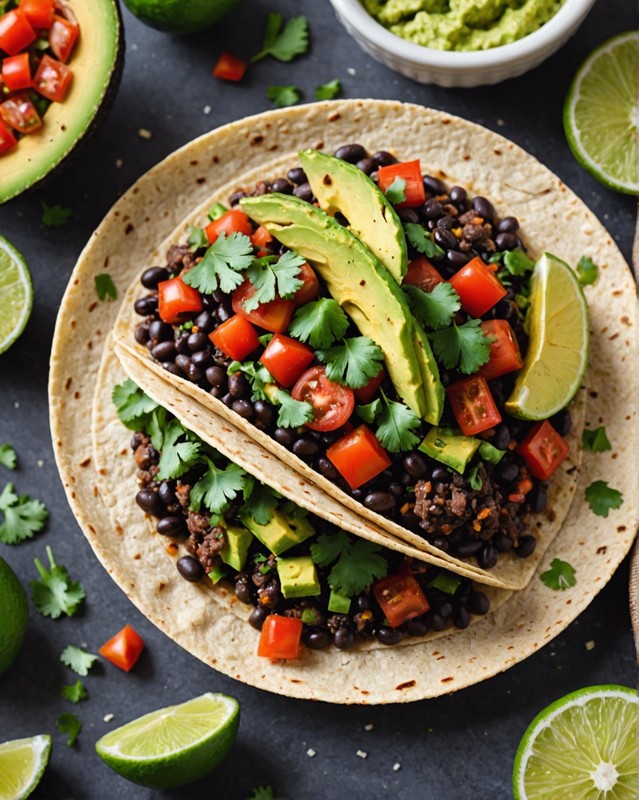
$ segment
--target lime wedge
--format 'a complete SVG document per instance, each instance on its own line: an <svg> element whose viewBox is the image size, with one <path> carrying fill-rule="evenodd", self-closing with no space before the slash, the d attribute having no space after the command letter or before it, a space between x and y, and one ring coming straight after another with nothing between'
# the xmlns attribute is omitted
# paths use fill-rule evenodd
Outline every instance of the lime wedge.
<svg viewBox="0 0 639 800"><path fill-rule="evenodd" d="M637 156L639 68L639 32L632 31L612 38L592 52L577 72L565 101L563 116L565 133L574 156L594 177L614 190L631 194L639 194L639 173Z"/></svg>
<svg viewBox="0 0 639 800"><path fill-rule="evenodd" d="M637 746L638 698L635 690L622 686L604 685L585 688L567 695L544 709L529 726L518 748L515 759L513 777L514 800L636 800L638 783Z"/></svg>
<svg viewBox="0 0 639 800"><path fill-rule="evenodd" d="M24 258L6 239L0 236L0 307L2 311L0 318L0 354L7 350L20 335L24 329L31 313L33 298L33 292L30 274Z"/></svg>
<svg viewBox="0 0 639 800"><path fill-rule="evenodd" d="M39 735L34 737L10 741L0 744L0 800L23 800L31 794L40 781L49 760L51 749L51 737L47 735Z"/></svg>
<svg viewBox="0 0 639 800"><path fill-rule="evenodd" d="M239 724L239 704L235 699L221 694L206 693L182 704L163 708L143 716L107 734L96 742L96 751L105 763L128 780L155 788L170 788L189 783L207 774L223 760L235 740Z"/></svg>
<svg viewBox="0 0 639 800"><path fill-rule="evenodd" d="M588 362L589 341L588 310L583 291L576 275L565 262L547 253L536 263L531 281L530 306L528 318L529 344L522 370L518 374L513 391L505 406L508 413L519 418L529 420L542 420L548 418L566 406L574 396L582 381Z"/></svg>
<svg viewBox="0 0 639 800"><path fill-rule="evenodd" d="M20 649L28 622L28 606L26 592L11 568L4 559L0 556L0 608L2 612L0 616L0 675L12 664Z"/></svg>

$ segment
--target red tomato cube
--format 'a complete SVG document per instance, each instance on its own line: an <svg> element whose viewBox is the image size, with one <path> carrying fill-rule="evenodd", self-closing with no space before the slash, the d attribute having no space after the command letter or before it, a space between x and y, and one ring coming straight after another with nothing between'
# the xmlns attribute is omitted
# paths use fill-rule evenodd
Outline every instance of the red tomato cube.
<svg viewBox="0 0 639 800"><path fill-rule="evenodd" d="M387 453L367 426L361 425L337 441L327 449L326 455L347 482L352 489L358 488L388 468L392 463Z"/></svg>

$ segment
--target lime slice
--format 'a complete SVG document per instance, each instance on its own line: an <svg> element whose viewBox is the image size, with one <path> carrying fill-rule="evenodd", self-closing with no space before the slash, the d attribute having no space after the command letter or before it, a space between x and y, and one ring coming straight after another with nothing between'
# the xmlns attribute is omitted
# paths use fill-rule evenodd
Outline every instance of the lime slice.
<svg viewBox="0 0 639 800"><path fill-rule="evenodd" d="M23 800L31 794L40 781L49 760L51 749L51 737L47 735L39 735L34 737L10 741L0 744L0 800Z"/></svg>
<svg viewBox="0 0 639 800"><path fill-rule="evenodd" d="M31 313L33 298L33 292L30 274L24 258L7 240L0 236L0 306L2 310L0 317L0 354L7 350L20 335L24 329Z"/></svg>
<svg viewBox="0 0 639 800"><path fill-rule="evenodd" d="M28 605L25 591L9 564L0 557L0 608L2 612L0 616L0 675L13 663L21 647L28 620Z"/></svg>
<svg viewBox="0 0 639 800"><path fill-rule="evenodd" d="M182 704L163 708L143 716L107 734L96 742L97 753L112 769L131 781L155 788L170 788L194 781L208 773L224 759L235 739L239 724L239 704L235 699L221 694L207 693Z"/></svg>
<svg viewBox="0 0 639 800"><path fill-rule="evenodd" d="M574 156L593 176L612 189L629 194L639 194L639 173L637 157L639 69L639 32L633 31L612 38L591 53L576 74L565 102L563 116L565 133Z"/></svg>
<svg viewBox="0 0 639 800"><path fill-rule="evenodd" d="M638 698L635 690L621 686L605 685L585 688L567 695L544 709L529 726L516 752L513 776L513 788L515 800L636 800L638 783L637 742Z"/></svg>
<svg viewBox="0 0 639 800"><path fill-rule="evenodd" d="M588 310L583 291L576 275L565 262L547 253L536 263L531 281L530 308L528 318L529 344L522 370L518 374L513 391L506 403L506 411L513 416L528 420L542 420L548 418L566 406L574 396L582 381L588 362L589 341Z"/></svg>

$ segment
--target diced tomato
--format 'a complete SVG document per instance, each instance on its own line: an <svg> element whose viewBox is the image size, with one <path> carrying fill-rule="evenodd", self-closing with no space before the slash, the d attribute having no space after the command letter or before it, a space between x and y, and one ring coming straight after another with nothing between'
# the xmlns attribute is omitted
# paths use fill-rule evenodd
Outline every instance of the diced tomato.
<svg viewBox="0 0 639 800"><path fill-rule="evenodd" d="M448 281L458 293L463 310L471 316L477 318L482 316L507 294L507 290L483 262L481 258L477 256L464 266L454 275Z"/></svg>
<svg viewBox="0 0 639 800"><path fill-rule="evenodd" d="M310 348L296 340L281 334L275 334L260 357L260 361L268 370L280 386L287 388L293 385L314 359L314 353Z"/></svg>
<svg viewBox="0 0 639 800"><path fill-rule="evenodd" d="M493 339L490 346L490 357L488 362L480 367L478 373L488 380L493 379L508 373L522 368L523 362L516 337L512 328L506 320L497 319L482 322L480 326L487 337Z"/></svg>
<svg viewBox="0 0 639 800"><path fill-rule="evenodd" d="M430 607L428 600L414 576L407 570L403 570L398 573L393 574L375 582L372 587L373 593L382 611L386 617L391 627L395 628L407 621L426 613Z"/></svg>
<svg viewBox="0 0 639 800"><path fill-rule="evenodd" d="M55 15L52 24L49 35L49 41L50 47L56 57L66 64L76 43L79 33L79 26L68 20L63 17Z"/></svg>
<svg viewBox="0 0 639 800"><path fill-rule="evenodd" d="M258 656L273 659L299 659L303 623L300 618L282 616L271 613L264 622L262 628L257 652Z"/></svg>
<svg viewBox="0 0 639 800"><path fill-rule="evenodd" d="M266 248L273 240L273 238L266 228L264 226L260 226L251 236L252 242L256 248Z"/></svg>
<svg viewBox="0 0 639 800"><path fill-rule="evenodd" d="M19 8L25 15L32 26L37 29L45 29L50 28L53 22L54 12L54 5L53 0L20 0Z"/></svg>
<svg viewBox="0 0 639 800"><path fill-rule="evenodd" d="M330 380L326 375L325 367L315 366L306 371L298 380L291 393L294 399L309 403L313 408L314 413L313 420L305 424L309 428L323 432L335 430L342 426L350 417L354 408L354 394L352 389Z"/></svg>
<svg viewBox="0 0 639 800"><path fill-rule="evenodd" d="M359 403L366 404L371 402L377 391L383 382L386 376L385 370L381 369L378 375L370 379L368 383L364 386L354 390L354 394Z"/></svg>
<svg viewBox="0 0 639 800"><path fill-rule="evenodd" d="M252 297L256 290L248 279L234 291L232 297L232 307L235 312L250 322L273 333L284 333L289 326L296 307L295 300L277 297L272 301L260 304L257 308L250 311L245 310L244 303Z"/></svg>
<svg viewBox="0 0 639 800"><path fill-rule="evenodd" d="M421 255L409 262L407 272L403 280L403 284L413 285L425 292L431 292L437 284L444 282L444 280L438 271L428 260L425 256Z"/></svg>
<svg viewBox="0 0 639 800"><path fill-rule="evenodd" d="M326 455L347 482L352 489L358 488L388 468L392 463L387 453L367 426L361 425L340 439L326 450Z"/></svg>
<svg viewBox="0 0 639 800"><path fill-rule="evenodd" d="M394 205L398 208L415 207L424 204L426 196L419 159L414 161L404 162L382 167L378 171L378 186L385 193L397 178L405 180L405 201Z"/></svg>
<svg viewBox="0 0 639 800"><path fill-rule="evenodd" d="M41 95L54 102L61 102L64 98L70 86L73 76L72 70L67 66L56 60L44 55L41 60L37 71L34 77L33 88Z"/></svg>
<svg viewBox="0 0 639 800"><path fill-rule="evenodd" d="M214 345L226 355L235 360L241 361L260 345L258 335L253 325L241 316L236 314L217 327L209 336Z"/></svg>
<svg viewBox="0 0 639 800"><path fill-rule="evenodd" d="M42 127L42 121L34 105L25 94L16 94L11 97L0 105L0 116L4 122L15 130L22 134L29 134L37 130Z"/></svg>
<svg viewBox="0 0 639 800"><path fill-rule="evenodd" d="M297 278L303 281L303 285L298 289L293 298L295 305L300 306L317 298L319 294L319 282L315 272L308 263L304 263L301 267Z"/></svg>
<svg viewBox="0 0 639 800"><path fill-rule="evenodd" d="M239 209L231 209L218 218L209 223L205 228L205 233L209 242L213 244L223 232L228 236L235 232L244 234L250 236L252 232L252 226L250 221L246 214Z"/></svg>
<svg viewBox="0 0 639 800"><path fill-rule="evenodd" d="M200 312L203 307L202 298L198 290L188 285L179 277L158 283L158 305L159 315L162 320L170 324L177 324L183 322L186 317Z"/></svg>
<svg viewBox="0 0 639 800"><path fill-rule="evenodd" d="M144 648L144 642L141 636L128 624L125 627L98 649L99 654L121 669L127 672L136 664Z"/></svg>
<svg viewBox="0 0 639 800"><path fill-rule="evenodd" d="M2 81L10 91L15 91L30 88L32 82L31 71L28 53L23 53L18 55L5 58L2 63Z"/></svg>
<svg viewBox="0 0 639 800"><path fill-rule="evenodd" d="M212 72L213 76L217 77L224 80L237 82L242 79L249 64L244 60L224 51L219 58Z"/></svg>
<svg viewBox="0 0 639 800"><path fill-rule="evenodd" d="M450 385L447 389L447 395L457 422L463 434L468 435L473 435L493 427L501 422L501 416L493 398L485 378L481 376L475 375Z"/></svg>
<svg viewBox="0 0 639 800"><path fill-rule="evenodd" d="M9 128L0 120L0 154L7 152L17 144L17 140Z"/></svg>
<svg viewBox="0 0 639 800"><path fill-rule="evenodd" d="M0 16L0 50L3 50L10 55L16 55L20 53L36 39L36 33L21 9L14 9Z"/></svg>
<svg viewBox="0 0 639 800"><path fill-rule="evenodd" d="M550 423L546 420L534 426L525 438L521 441L516 450L526 461L529 471L534 477L544 480L550 477L556 470L568 454L569 447L561 435L554 429Z"/></svg>

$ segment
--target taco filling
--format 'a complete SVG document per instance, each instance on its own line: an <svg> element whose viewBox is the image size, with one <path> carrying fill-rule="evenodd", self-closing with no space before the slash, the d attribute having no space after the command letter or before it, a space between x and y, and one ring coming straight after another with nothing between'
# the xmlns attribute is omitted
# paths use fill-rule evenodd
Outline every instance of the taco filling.
<svg viewBox="0 0 639 800"><path fill-rule="evenodd" d="M195 384L291 452L368 509L418 534L451 557L475 558L482 569L494 567L503 552L528 558L536 547L534 527L525 523L527 514L545 511L548 481L567 455L571 416L567 407L547 418L521 419L512 397L530 345L525 324L534 262L528 257L516 217L498 217L490 200L422 173L419 161L401 163L388 152L367 153L359 144L340 146L333 157L312 151L301 152L302 167L293 167L283 176L238 189L229 199L230 209L216 203L204 228L192 228L187 242L169 248L166 265L147 268L140 278L145 291L135 301L135 310L142 318L133 336L168 373ZM250 572L245 582L255 596Z"/></svg>

